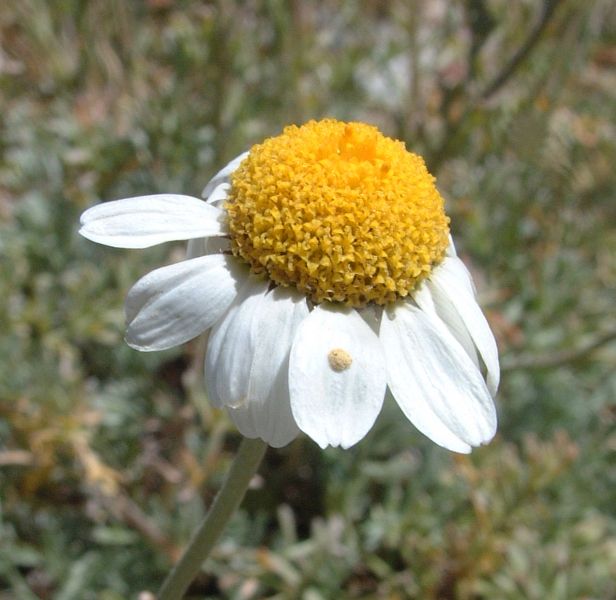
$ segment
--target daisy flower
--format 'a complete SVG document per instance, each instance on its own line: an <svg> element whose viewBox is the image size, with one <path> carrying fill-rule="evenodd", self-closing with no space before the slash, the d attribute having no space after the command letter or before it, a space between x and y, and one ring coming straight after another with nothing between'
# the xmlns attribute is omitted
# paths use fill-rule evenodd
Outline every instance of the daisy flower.
<svg viewBox="0 0 616 600"><path fill-rule="evenodd" d="M151 351L173 348L209 330L204 373L209 397L215 407L224 407L242 434L277 447L286 445L302 431L321 446L350 447L365 436L377 418L388 389L406 417L421 432L446 449L464 453L492 439L497 425L493 399L500 379L496 342L477 302L470 274L456 255L443 202L422 158L369 125L326 120L289 127L233 160L210 180L204 191L205 201L184 195L164 194L131 198L99 204L82 214L80 233L90 240L115 247L143 248L173 240L189 240L187 260L149 272L130 289L126 302L127 343L136 350Z"/></svg>

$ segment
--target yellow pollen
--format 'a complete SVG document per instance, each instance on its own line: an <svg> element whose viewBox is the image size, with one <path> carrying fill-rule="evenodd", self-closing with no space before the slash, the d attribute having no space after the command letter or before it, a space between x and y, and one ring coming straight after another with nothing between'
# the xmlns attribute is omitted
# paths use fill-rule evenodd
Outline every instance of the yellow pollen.
<svg viewBox="0 0 616 600"><path fill-rule="evenodd" d="M347 369L351 366L352 362L352 358L350 354L343 349L337 348L331 350L328 354L328 361L331 369L337 372L341 372Z"/></svg>
<svg viewBox="0 0 616 600"><path fill-rule="evenodd" d="M443 201L421 157L407 151L403 143L384 136L375 127L360 123L346 123L328 119L319 122L311 121L301 127L290 126L280 135L255 146L232 176L230 193L226 205L233 253L247 262L255 273L265 273L275 284L295 287L316 303L332 301L360 308L370 302L385 305L408 295L444 257L448 242L449 220L444 211Z"/></svg>

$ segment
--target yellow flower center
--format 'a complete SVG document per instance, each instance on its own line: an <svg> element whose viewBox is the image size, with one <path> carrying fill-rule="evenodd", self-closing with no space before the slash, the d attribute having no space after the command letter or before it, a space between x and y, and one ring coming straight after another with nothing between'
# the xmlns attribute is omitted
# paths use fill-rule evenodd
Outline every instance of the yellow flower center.
<svg viewBox="0 0 616 600"><path fill-rule="evenodd" d="M346 123L328 119L318 122L312 121L300 127L290 126L280 135L255 146L232 176L229 197L226 203L233 253L246 261L255 273L264 273L278 285L296 287L314 302L333 301L360 308L370 302L383 305L408 295L444 257L448 242L448 217L444 214L443 201L421 157L407 151L403 143L384 136L375 127L360 123Z"/></svg>

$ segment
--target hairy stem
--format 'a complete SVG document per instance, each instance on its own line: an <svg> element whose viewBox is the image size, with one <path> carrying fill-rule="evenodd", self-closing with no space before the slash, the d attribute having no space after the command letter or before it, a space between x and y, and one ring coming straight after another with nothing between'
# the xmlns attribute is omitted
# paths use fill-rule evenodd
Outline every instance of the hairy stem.
<svg viewBox="0 0 616 600"><path fill-rule="evenodd" d="M260 440L253 440L244 438L225 481L217 495L210 510L194 535L183 555L167 577L162 586L157 596L158 600L180 600L189 586L198 573L203 563L208 556L230 518L242 501L252 477L256 472L268 446Z"/></svg>

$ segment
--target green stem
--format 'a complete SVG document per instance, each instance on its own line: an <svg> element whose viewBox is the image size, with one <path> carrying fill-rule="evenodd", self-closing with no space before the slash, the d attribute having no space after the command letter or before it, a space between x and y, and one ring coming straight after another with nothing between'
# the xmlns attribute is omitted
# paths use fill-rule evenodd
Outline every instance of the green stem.
<svg viewBox="0 0 616 600"><path fill-rule="evenodd" d="M157 596L157 600L180 600L199 571L203 563L208 556L230 518L242 501L252 477L256 472L267 448L267 444L260 440L255 440L244 438L224 483L217 495L210 510L194 535L183 555L166 578Z"/></svg>

